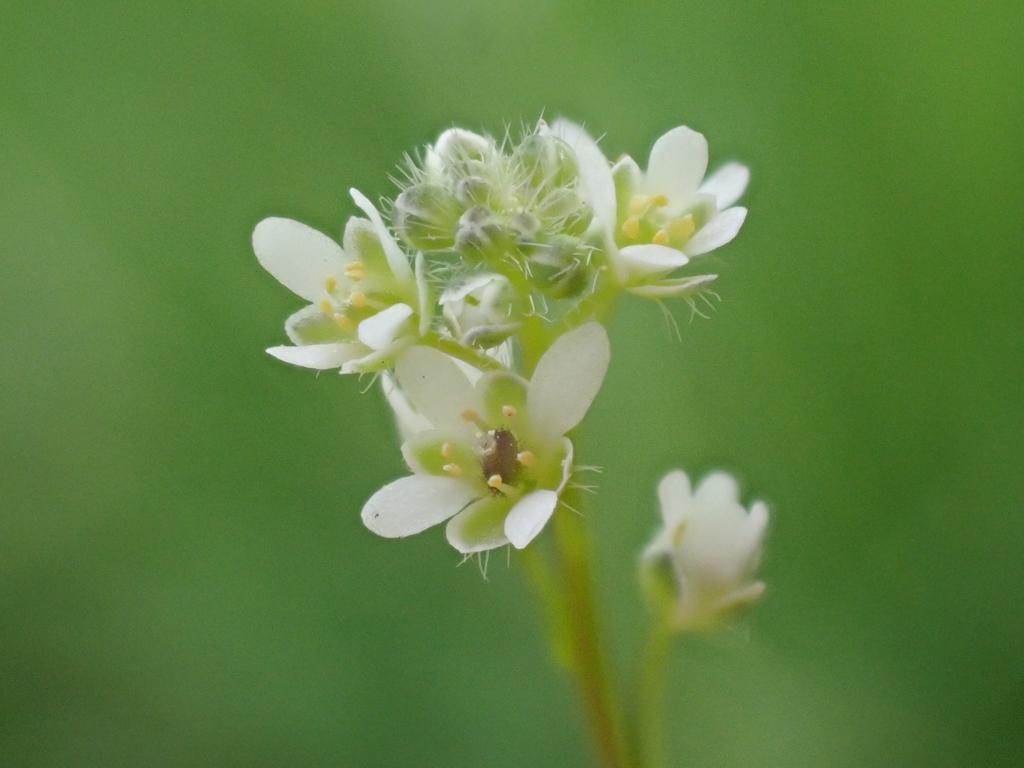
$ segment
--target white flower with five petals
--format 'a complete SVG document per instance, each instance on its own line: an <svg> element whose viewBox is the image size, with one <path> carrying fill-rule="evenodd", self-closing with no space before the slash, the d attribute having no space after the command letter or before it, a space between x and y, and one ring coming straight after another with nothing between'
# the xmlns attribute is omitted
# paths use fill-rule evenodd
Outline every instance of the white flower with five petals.
<svg viewBox="0 0 1024 768"><path fill-rule="evenodd" d="M409 536L447 520L447 540L463 554L481 552L511 543L516 549L526 547L540 532L555 511L572 470L573 443L564 435L580 422L600 388L610 357L607 335L602 325L592 322L561 335L541 357L530 380L506 371L484 373L474 384L460 367L437 349L414 346L398 362L395 373L398 386L414 411L432 426L408 437L401 450L413 474L385 485L367 501L362 511L362 520L371 531L388 538Z"/></svg>
<svg viewBox="0 0 1024 768"><path fill-rule="evenodd" d="M699 629L713 626L736 610L756 600L764 591L764 583L750 579L759 563L762 543L768 520L768 508L762 501L755 501L748 511L740 504L738 485L733 477L723 472L711 473L693 490L686 472L676 469L661 480L658 490L663 525L643 553L643 563L650 569L664 563L670 564L674 580L674 599L672 620L677 629Z"/></svg>
<svg viewBox="0 0 1024 768"><path fill-rule="evenodd" d="M686 265L691 259L725 245L735 237L745 219L748 210L733 205L745 189L749 179L749 169L736 162L726 164L705 180L709 152L704 136L682 125L669 131L653 144L646 172L629 156L622 157L613 168L593 138L580 126L562 119L553 122L550 131L574 148L580 168L581 188L591 207L621 281L632 292L652 298L680 295L698 290L716 278L712 275L677 278L667 277L672 271Z"/></svg>
<svg viewBox="0 0 1024 768"><path fill-rule="evenodd" d="M431 317L422 257L417 257L415 271L391 235L373 204L356 190L351 190L352 197L368 218L351 217L345 229L345 250L325 234L292 219L273 217L259 221L253 233L253 247L260 264L288 288L311 304L288 317L284 329L295 346L273 346L266 351L284 362L315 369L339 369L342 374L378 370L392 365L398 354L428 330Z"/></svg>

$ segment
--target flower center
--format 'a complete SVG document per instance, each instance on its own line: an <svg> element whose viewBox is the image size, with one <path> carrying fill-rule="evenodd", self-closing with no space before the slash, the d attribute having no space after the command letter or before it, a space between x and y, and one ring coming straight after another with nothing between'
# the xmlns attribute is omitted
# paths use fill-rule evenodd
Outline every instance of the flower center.
<svg viewBox="0 0 1024 768"><path fill-rule="evenodd" d="M482 440L481 463L482 473L490 486L492 478L497 477L500 484L514 484L520 473L522 467L518 457L518 442L515 436L510 430L501 428L487 432Z"/></svg>
<svg viewBox="0 0 1024 768"><path fill-rule="evenodd" d="M331 318L343 331L352 331L358 322L374 312L386 306L382 303L367 296L364 292L352 287L353 283L363 279L365 275L363 262L353 261L345 265L345 279L342 283L333 275L327 276L324 281L324 287L327 297L320 300L318 305L321 312Z"/></svg>
<svg viewBox="0 0 1024 768"><path fill-rule="evenodd" d="M475 450L483 478L493 494L516 494L515 483L521 478L523 471L533 466L536 459L532 451L520 449L519 441L514 432L506 425L492 429L474 409L466 409L462 414L463 420L475 424L481 430L477 433L478 443ZM452 476L461 477L464 473L464 466L451 461L441 468ZM500 410L506 419L513 420L519 413L514 405L505 405ZM441 448L442 458L454 459L455 449L451 443L444 443Z"/></svg>
<svg viewBox="0 0 1024 768"><path fill-rule="evenodd" d="M628 216L621 225L620 234L629 244L652 243L677 248L681 248L696 230L696 222L692 213L671 217L664 211L669 202L667 195L659 194L650 195L636 195L629 201Z"/></svg>

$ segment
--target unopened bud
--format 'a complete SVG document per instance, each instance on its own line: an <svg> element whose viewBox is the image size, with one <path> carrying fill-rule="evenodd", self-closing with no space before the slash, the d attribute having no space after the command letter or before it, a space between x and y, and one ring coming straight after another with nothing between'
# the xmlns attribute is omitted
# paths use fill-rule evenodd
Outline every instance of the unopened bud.
<svg viewBox="0 0 1024 768"><path fill-rule="evenodd" d="M453 128L443 132L434 145L433 151L443 170L455 181L477 173L482 166L492 161L495 155L494 141L465 129Z"/></svg>
<svg viewBox="0 0 1024 768"><path fill-rule="evenodd" d="M399 233L413 248L424 251L447 250L453 246L455 228L462 210L450 193L442 186L430 184L420 184L408 188L399 195L394 204L394 224Z"/></svg>
<svg viewBox="0 0 1024 768"><path fill-rule="evenodd" d="M513 156L514 162L518 164L520 170L533 188L546 190L573 187L578 175L578 166L572 149L563 141L549 134L534 133L523 140L516 149Z"/></svg>
<svg viewBox="0 0 1024 768"><path fill-rule="evenodd" d="M491 254L498 256L504 252L508 237L498 218L488 209L478 206L466 211L460 218L456 229L455 244L456 249L466 254L475 253L484 256Z"/></svg>
<svg viewBox="0 0 1024 768"><path fill-rule="evenodd" d="M482 177L476 176L469 176L459 180L455 186L454 195L457 201L465 207L482 206L488 204L491 192L490 187Z"/></svg>

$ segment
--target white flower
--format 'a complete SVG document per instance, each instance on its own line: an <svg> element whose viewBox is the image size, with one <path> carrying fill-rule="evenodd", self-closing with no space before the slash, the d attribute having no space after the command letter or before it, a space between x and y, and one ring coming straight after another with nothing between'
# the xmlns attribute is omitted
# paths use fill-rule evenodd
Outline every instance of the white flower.
<svg viewBox="0 0 1024 768"><path fill-rule="evenodd" d="M675 581L674 623L680 629L696 629L714 625L735 610L756 600L764 590L764 583L750 579L760 560L762 542L768 519L768 508L762 501L755 501L748 512L740 503L738 487L734 478L723 472L715 472L706 477L694 492L685 471L677 470L665 475L658 488L663 526L642 554L644 565L651 567L667 561L671 566Z"/></svg>
<svg viewBox="0 0 1024 768"><path fill-rule="evenodd" d="M591 322L560 336L542 356L529 382L510 372L487 372L474 382L445 354L428 347L412 347L397 363L395 375L401 392L417 415L431 424L429 429L412 434L402 446L403 455L413 474L385 485L368 500L362 511L362 520L371 531L388 538L409 536L448 520L446 535L453 547L468 555L509 544L523 549L539 534L556 508L572 469L572 442L564 435L580 422L600 388L610 357L607 335L600 324ZM407 413L402 426L416 428Z"/></svg>
<svg viewBox="0 0 1024 768"><path fill-rule="evenodd" d="M746 216L746 208L732 205L744 192L750 175L746 166L729 162L705 180L708 157L707 142L702 135L684 126L674 128L658 139L652 148L645 173L629 155L621 158L612 169L602 151L582 127L560 118L551 127L552 132L575 149L580 169L581 185L624 285L635 293L654 298L693 292L714 279L712 275L674 279L665 277L694 258L726 244L736 236Z"/></svg>
<svg viewBox="0 0 1024 768"><path fill-rule="evenodd" d="M295 220L274 217L261 220L253 232L253 247L260 264L288 288L311 304L288 317L284 329L295 346L278 346L267 349L269 354L291 364L317 369L338 368L343 373L377 370L392 365L396 356L429 328L430 310L421 256L417 258L415 273L374 207L359 191L350 190L354 200L369 218L351 217L345 229L345 251L329 237Z"/></svg>

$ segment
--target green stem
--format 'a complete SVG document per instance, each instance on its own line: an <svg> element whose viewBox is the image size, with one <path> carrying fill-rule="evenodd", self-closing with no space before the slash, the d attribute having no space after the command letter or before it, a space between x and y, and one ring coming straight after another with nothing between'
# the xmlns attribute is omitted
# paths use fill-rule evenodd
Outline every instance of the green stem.
<svg viewBox="0 0 1024 768"><path fill-rule="evenodd" d="M672 644L673 632L670 622L659 618L652 627L642 656L638 691L636 701L637 705L635 727L642 768L665 768L664 723L665 717L664 708L668 666Z"/></svg>
<svg viewBox="0 0 1024 768"><path fill-rule="evenodd" d="M590 562L590 545L583 520L574 512L560 508L554 517L555 535L565 593L563 608L571 668L575 674L592 736L596 744L603 765L607 768L628 768L630 764L621 711L616 699L601 641L596 613ZM578 509L580 492L571 489L566 491L567 503Z"/></svg>
<svg viewBox="0 0 1024 768"><path fill-rule="evenodd" d="M450 356L466 362L483 371L494 370L505 370L504 366L497 360L471 347L462 344L453 338L442 336L436 333L429 333L421 338L421 343L435 348Z"/></svg>
<svg viewBox="0 0 1024 768"><path fill-rule="evenodd" d="M564 598L558 588L558 583L553 577L548 562L538 546L531 546L521 550L515 550L515 554L521 563L545 614L551 653L557 663L567 669L571 668L573 663L571 645L563 615Z"/></svg>
<svg viewBox="0 0 1024 768"><path fill-rule="evenodd" d="M596 320L600 322L606 322L611 313L617 299L622 293L622 287L607 274L601 273L593 291L583 297L567 312L566 318L571 328L591 320Z"/></svg>

